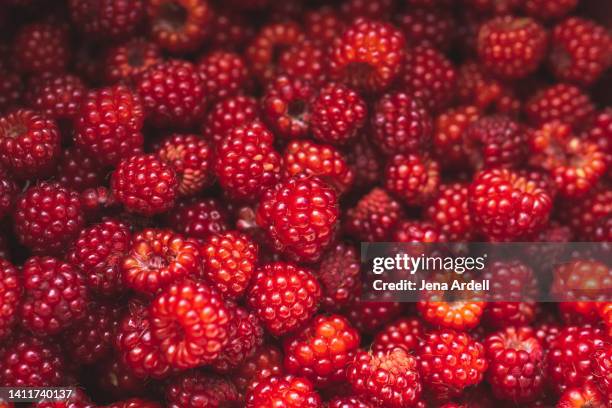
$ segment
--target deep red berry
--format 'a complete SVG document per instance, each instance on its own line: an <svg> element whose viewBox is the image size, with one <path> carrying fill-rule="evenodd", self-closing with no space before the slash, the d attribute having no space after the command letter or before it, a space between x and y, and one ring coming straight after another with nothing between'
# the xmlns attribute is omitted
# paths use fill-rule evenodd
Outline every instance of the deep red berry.
<svg viewBox="0 0 612 408"><path fill-rule="evenodd" d="M286 408L322 408L321 398L311 383L307 380L301 377L297 377L290 375L285 376L272 376L262 380L251 390L246 394L246 408L261 408L279 406Z"/></svg>
<svg viewBox="0 0 612 408"><path fill-rule="evenodd" d="M146 39L137 37L108 49L105 61L105 77L111 83L125 82L130 83L136 80L137 77L143 73L149 68L161 62L162 58L161 51L158 45Z"/></svg>
<svg viewBox="0 0 612 408"><path fill-rule="evenodd" d="M241 49L255 34L255 27L247 23L245 16L232 10L225 9L220 10L217 8L214 13L211 23L211 31L209 41L213 49L225 49L230 50Z"/></svg>
<svg viewBox="0 0 612 408"><path fill-rule="evenodd" d="M72 120L77 114L80 104L86 93L86 87L82 80L78 77L70 74L48 76L40 79L34 80L27 94L26 98L29 102L32 108L43 113L48 117L56 120L63 119L67 119Z"/></svg>
<svg viewBox="0 0 612 408"><path fill-rule="evenodd" d="M524 5L525 11L530 15L539 19L543 19L547 20L556 19L562 17L574 9L578 3L578 0L556 0L552 1L548 0L525 0Z"/></svg>
<svg viewBox="0 0 612 408"><path fill-rule="evenodd" d="M376 352L381 351L389 352L397 348L403 349L406 353L412 353L416 351L418 347L420 339L423 335L425 330L421 321L417 318L401 318L388 324L376 334L372 344L372 350Z"/></svg>
<svg viewBox="0 0 612 408"><path fill-rule="evenodd" d="M3 345L3 350L0 356L0 384L5 387L43 387L58 386L62 383L65 372L65 361L60 348L55 344L43 339L20 333L17 337Z"/></svg>
<svg viewBox="0 0 612 408"><path fill-rule="evenodd" d="M354 301L360 290L360 263L357 250L351 245L340 243L327 251L323 256L319 264L316 274L322 289L322 308L329 311L339 311L346 308Z"/></svg>
<svg viewBox="0 0 612 408"><path fill-rule="evenodd" d="M434 223L447 238L450 242L469 241L473 239L475 229L468 206L468 186L464 183L441 184L438 193L425 209L426 217Z"/></svg>
<svg viewBox="0 0 612 408"><path fill-rule="evenodd" d="M33 404L31 408L97 408L81 388L75 388L69 397L65 399L51 400L47 399L39 401Z"/></svg>
<svg viewBox="0 0 612 408"><path fill-rule="evenodd" d="M80 192L84 190L97 187L104 184L104 180L107 173L106 169L96 160L85 153L82 149L75 147L71 147L63 150L57 167L57 181L67 187Z"/></svg>
<svg viewBox="0 0 612 408"><path fill-rule="evenodd" d="M278 376L284 373L283 358L281 350L269 343L259 349L243 363L241 367L234 371L232 378L241 393L244 393L247 389L255 386L262 380L271 376Z"/></svg>
<svg viewBox="0 0 612 408"><path fill-rule="evenodd" d="M15 200L18 194L18 188L17 184L9 174L0 166L0 217L3 217L13 210L14 206Z"/></svg>
<svg viewBox="0 0 612 408"><path fill-rule="evenodd" d="M599 221L612 213L612 190L603 188L594 191L588 194L576 202L569 202L561 206L560 211L560 219L565 223L570 226L578 238L585 239L592 237L594 231Z"/></svg>
<svg viewBox="0 0 612 408"><path fill-rule="evenodd" d="M390 158L385 169L385 186L388 191L404 201L407 205L420 205L430 200L438 191L440 180L440 167L438 163L427 156L423 156L416 154L399 154Z"/></svg>
<svg viewBox="0 0 612 408"><path fill-rule="evenodd" d="M600 150L608 155L608 159L608 163L612 163L612 160L609 156L612 155L612 108L606 108L598 113L593 121L592 125L587 132L587 140L597 144Z"/></svg>
<svg viewBox="0 0 612 408"><path fill-rule="evenodd" d="M434 123L433 142L433 147L437 158L442 159L441 164L445 167L461 167L465 166L465 162L469 159L470 147L465 143L464 134L471 124L475 122L480 118L481 112L477 107L471 105L467 105L449 109L437 116Z"/></svg>
<svg viewBox="0 0 612 408"><path fill-rule="evenodd" d="M229 217L221 202L213 198L195 199L179 202L166 216L166 224L173 229L182 234L188 237L198 239L205 239L212 234L221 233L229 228Z"/></svg>
<svg viewBox="0 0 612 408"><path fill-rule="evenodd" d="M352 20L359 17L364 17L374 19L388 19L393 8L393 4L392 0L375 0L371 1L365 0L344 0L342 3L340 8L341 14L347 16L347 19Z"/></svg>
<svg viewBox="0 0 612 408"><path fill-rule="evenodd" d="M262 101L262 114L265 120L276 133L284 138L290 139L304 137L310 132L310 126L311 104L315 94L315 89L310 82L297 78L290 78L286 76L279 76L270 82Z"/></svg>
<svg viewBox="0 0 612 408"><path fill-rule="evenodd" d="M23 89L24 87L20 76L16 73L6 68L3 68L0 64L0 114L13 109L18 106L23 96Z"/></svg>
<svg viewBox="0 0 612 408"><path fill-rule="evenodd" d="M284 50L278 58L278 74L305 81L317 86L323 84L327 79L328 75L326 62L327 50L324 46L315 44L309 40L304 40Z"/></svg>
<svg viewBox="0 0 612 408"><path fill-rule="evenodd" d="M400 316L402 309L402 304L398 302L385 301L384 297L379 301L367 301L360 298L355 299L354 303L347 307L346 312L347 316L353 325L361 332L371 334L375 333L384 326Z"/></svg>
<svg viewBox="0 0 612 408"><path fill-rule="evenodd" d="M21 283L22 277L18 274L18 270L6 259L0 258L0 321L0 339L4 339L13 333L13 328L17 321L18 315L18 310L21 300L23 288Z"/></svg>
<svg viewBox="0 0 612 408"><path fill-rule="evenodd" d="M316 9L307 11L304 17L304 26L306 30L306 37L318 44L325 45L329 44L337 37L341 35L344 29L344 22L336 9L328 6L324 6Z"/></svg>
<svg viewBox="0 0 612 408"><path fill-rule="evenodd" d="M253 97L239 95L237 96L229 97L220 101L213 106L205 118L202 132L205 138L213 144L213 146L218 146L230 131L234 128L243 126L252 122L259 118L259 111L257 102Z"/></svg>
<svg viewBox="0 0 612 408"><path fill-rule="evenodd" d="M518 167L524 162L527 155L527 131L521 124L505 116L499 115L481 117L470 125L466 130L464 136L468 158L474 168L478 169L487 168L512 167Z"/></svg>
<svg viewBox="0 0 612 408"><path fill-rule="evenodd" d="M330 408L374 408L374 406L366 399L351 396L345 397L338 396L327 402L327 407Z"/></svg>
<svg viewBox="0 0 612 408"><path fill-rule="evenodd" d="M35 75L39 75L45 73L61 73L65 71L70 59L70 49L68 35L68 30L63 26L52 23L40 22L22 26L13 42L14 46L13 55L16 64L21 71Z"/></svg>
<svg viewBox="0 0 612 408"><path fill-rule="evenodd" d="M416 47L420 46L431 47L442 50L447 50L452 43L456 26L453 15L447 9L443 8L408 7L406 11L398 16L397 23L403 32L407 43L411 46Z"/></svg>
<svg viewBox="0 0 612 408"><path fill-rule="evenodd" d="M577 87L562 83L558 83L535 93L526 103L525 110L528 120L533 126L538 126L548 122L559 121L566 123L576 129L583 127L587 123L594 113L595 108L589 96Z"/></svg>
<svg viewBox="0 0 612 408"><path fill-rule="evenodd" d="M598 384L603 394L608 397L609 401L612 396L612 346L608 345L605 349L596 352L593 358L595 367L594 366L595 374L595 380Z"/></svg>
<svg viewBox="0 0 612 408"><path fill-rule="evenodd" d="M233 383L224 378L199 372L188 372L170 380L165 391L168 404L167 408L209 408L226 406L230 407L237 406L240 397Z"/></svg>
<svg viewBox="0 0 612 408"><path fill-rule="evenodd" d="M360 199L356 206L346 211L346 217L344 222L347 233L362 241L374 242L377 241L384 241L389 238L392 231L396 224L403 217L403 211L400 203L396 201L384 190L380 188L375 188Z"/></svg>
<svg viewBox="0 0 612 408"><path fill-rule="evenodd" d="M248 73L246 63L241 55L232 52L222 51L215 51L201 58L198 63L197 67L203 80L203 82L208 100L215 101L240 93L248 84Z"/></svg>
<svg viewBox="0 0 612 408"><path fill-rule="evenodd" d="M105 39L117 39L128 37L138 29L145 16L145 0L136 0L132 1L124 0L70 0L68 3L72 20L82 32L94 38Z"/></svg>
<svg viewBox="0 0 612 408"><path fill-rule="evenodd" d="M162 408L161 405L156 402L154 402L138 398L132 398L124 401L116 402L112 404L101 407L103 408Z"/></svg>
<svg viewBox="0 0 612 408"><path fill-rule="evenodd" d="M606 405L609 405L610 400L603 395L593 383L586 383L579 387L573 387L566 390L559 399L556 406L558 408L606 408Z"/></svg>

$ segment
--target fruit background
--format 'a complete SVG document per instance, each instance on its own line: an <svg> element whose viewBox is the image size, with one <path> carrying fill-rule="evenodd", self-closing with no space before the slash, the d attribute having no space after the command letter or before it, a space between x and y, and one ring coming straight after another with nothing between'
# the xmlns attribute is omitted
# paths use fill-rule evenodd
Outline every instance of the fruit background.
<svg viewBox="0 0 612 408"><path fill-rule="evenodd" d="M0 386L75 386L79 392L68 401L46 401L18 406L79 408L242 407L254 408L553 407L610 408L612 399L612 303L590 298L556 304L528 302L422 301L416 304L360 301L359 243L363 241L438 242L481 241L608 242L612 241L612 2L600 0L0 0ZM578 282L610 289L612 276L609 266L595 256L577 258L550 273L551 290L566 294ZM524 291L540 279L528 263L495 262L484 273L505 278L511 291Z"/></svg>

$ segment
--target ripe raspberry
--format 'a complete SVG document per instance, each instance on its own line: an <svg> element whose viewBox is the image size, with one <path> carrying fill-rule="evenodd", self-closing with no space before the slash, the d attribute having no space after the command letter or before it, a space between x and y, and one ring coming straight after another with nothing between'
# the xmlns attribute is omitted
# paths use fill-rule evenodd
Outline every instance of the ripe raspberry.
<svg viewBox="0 0 612 408"><path fill-rule="evenodd" d="M263 265L257 270L247 296L248 305L253 309L264 325L274 336L281 336L297 329L314 315L321 297L321 288L316 278L310 270L299 267L291 263L278 262Z"/></svg>
<svg viewBox="0 0 612 408"><path fill-rule="evenodd" d="M52 169L60 153L60 135L56 122L30 110L20 109L0 118L0 161L5 168L20 178L30 178L46 174Z"/></svg>
<svg viewBox="0 0 612 408"><path fill-rule="evenodd" d="M447 50L452 44L456 23L452 14L443 8L434 8L412 7L407 10L398 16L397 23L403 32L409 46L414 47L424 46L425 47L432 47L441 50Z"/></svg>
<svg viewBox="0 0 612 408"><path fill-rule="evenodd" d="M415 154L399 154L394 156L389 160L385 169L385 186L388 191L400 198L408 205L420 205L430 200L438 191L440 180L440 171L439 164L427 156L422 156Z"/></svg>
<svg viewBox="0 0 612 408"><path fill-rule="evenodd" d="M346 308L354 301L360 290L360 261L356 249L349 244L339 243L324 254L319 264L316 276L321 286L323 296L321 302L322 308L328 311L339 311Z"/></svg>
<svg viewBox="0 0 612 408"><path fill-rule="evenodd" d="M273 376L263 379L246 394L246 408L257 408L274 407L276 406L286 408L322 408L321 398L312 385L307 379L290 375L283 376Z"/></svg>
<svg viewBox="0 0 612 408"><path fill-rule="evenodd" d="M366 137L357 137L356 142L349 146L346 155L347 161L355 173L354 184L354 189L364 189L370 187L380 180L382 175L382 168L380 156L378 152Z"/></svg>
<svg viewBox="0 0 612 408"><path fill-rule="evenodd" d="M177 176L173 168L153 155L135 155L122 160L112 174L111 183L112 192L118 201L129 211L148 216L162 213L173 207L177 194L179 183Z"/></svg>
<svg viewBox="0 0 612 408"><path fill-rule="evenodd" d="M595 380L598 384L603 394L608 397L609 401L612 396L612 348L609 344L605 349L597 351L593 357L595 366Z"/></svg>
<svg viewBox="0 0 612 408"><path fill-rule="evenodd" d="M205 138L215 146L219 146L222 141L225 137L232 129L246 125L257 120L259 116L259 111L257 102L253 97L238 95L221 100L213 106L205 118L202 132Z"/></svg>
<svg viewBox="0 0 612 408"><path fill-rule="evenodd" d="M468 206L469 186L463 183L441 184L438 194L430 201L425 209L426 218L432 222L447 238L451 242L459 242L463 241L467 242L473 240L475 233L475 229Z"/></svg>
<svg viewBox="0 0 612 408"><path fill-rule="evenodd" d="M229 228L229 217L221 202L213 198L195 199L179 202L166 216L166 224L171 228L179 233L191 238L198 239L205 239L212 234L221 233Z"/></svg>
<svg viewBox="0 0 612 408"><path fill-rule="evenodd" d="M128 37L138 29L145 16L144 4L144 0L136 0L132 1L124 0L69 0L69 10L73 21L81 31L94 38L105 39L118 39Z"/></svg>
<svg viewBox="0 0 612 408"><path fill-rule="evenodd" d="M420 101L412 96L402 92L395 92L384 95L375 105L372 120L372 136L374 141L384 154L390 155L401 153L418 153L429 145L432 134L432 119Z"/></svg>
<svg viewBox="0 0 612 408"><path fill-rule="evenodd" d="M79 271L70 264L61 261L55 258L35 256L25 262L22 269L24 289L24 297L20 312L23 325L37 335L54 335L71 326L86 316L87 294L85 283Z"/></svg>
<svg viewBox="0 0 612 408"><path fill-rule="evenodd" d="M416 318L402 318L390 323L377 333L372 344L372 350L376 352L382 351L389 352L397 348L403 349L406 353L411 353L417 350L419 339L424 335L424 328L420 320Z"/></svg>
<svg viewBox="0 0 612 408"><path fill-rule="evenodd" d="M386 301L377 302L371 301L366 301L357 297L354 303L347 308L347 316L351 322L360 332L364 332L370 334L376 333L383 326L398 318L402 311L402 304L398 302Z"/></svg>
<svg viewBox="0 0 612 408"><path fill-rule="evenodd" d="M526 103L525 110L528 120L531 125L538 126L557 120L566 123L575 129L584 126L594 114L595 108L589 96L577 87L562 83L560 83L536 92Z"/></svg>
<svg viewBox="0 0 612 408"><path fill-rule="evenodd" d="M280 178L281 157L273 147L274 136L261 122L255 121L242 126L231 129L223 140L217 146L215 158L215 171L220 185L228 195L235 199L252 201L256 199L269 187L273 186Z"/></svg>
<svg viewBox="0 0 612 408"><path fill-rule="evenodd" d="M144 73L146 70L162 61L162 54L158 45L146 39L137 37L108 49L105 61L105 78L111 83L117 83L121 82L128 83L135 81L137 77Z"/></svg>
<svg viewBox="0 0 612 408"><path fill-rule="evenodd" d="M441 53L435 49L425 46L420 46L413 49L407 54L406 61L401 74L399 82L402 90L413 95L413 96L421 101L430 112L436 112L446 108L455 98L457 74L451 62Z"/></svg>
<svg viewBox="0 0 612 408"><path fill-rule="evenodd" d="M181 369L192 368L212 362L217 358L228 342L229 328L229 311L218 293L202 283L190 281L184 281L172 285L160 292L150 305L151 325L152 332L167 360L173 367Z"/></svg>
<svg viewBox="0 0 612 408"><path fill-rule="evenodd" d="M326 63L327 53L327 49L323 46L316 45L309 40L305 40L290 47L283 51L278 58L278 74L295 79L299 79L312 84L315 86L323 85L327 79L327 67Z"/></svg>
<svg viewBox="0 0 612 408"><path fill-rule="evenodd" d="M78 77L70 74L61 74L59 75L52 75L33 81L32 85L28 91L26 98L32 108L55 120L66 119L71 120L75 118L82 100L86 92L86 87L82 80Z"/></svg>
<svg viewBox="0 0 612 408"><path fill-rule="evenodd" d="M347 233L359 240L369 242L384 241L388 239L393 229L397 223L403 216L403 211L400 203L396 201L384 190L380 188L375 188L360 199L356 206L346 211L346 217L344 222Z"/></svg>
<svg viewBox="0 0 612 408"><path fill-rule="evenodd" d="M120 160L142 151L143 145L143 138L142 129L144 121L143 105L141 99L128 88L122 85L118 85L88 92L82 102L75 121L75 144L104 165L116 165Z"/></svg>
<svg viewBox="0 0 612 408"><path fill-rule="evenodd" d="M60 400L42 400L33 404L31 408L97 408L91 401L87 395L80 388L76 388L69 398ZM0 402L0 407L6 408L1 405Z"/></svg>
<svg viewBox="0 0 612 408"><path fill-rule="evenodd" d="M69 188L80 192L87 189L96 187L104 184L106 173L105 169L96 161L83 152L80 148L71 147L62 151L60 160L57 166L57 181L63 185Z"/></svg>
<svg viewBox="0 0 612 408"><path fill-rule="evenodd" d="M147 12L149 19L152 39L162 48L173 53L182 53L196 51L210 32L213 14L212 8L206 0L149 0L147 6Z"/></svg>
<svg viewBox="0 0 612 408"><path fill-rule="evenodd" d="M2 218L9 213L13 209L15 200L18 193L18 187L14 180L10 177L2 167L0 167L0 218Z"/></svg>
<svg viewBox="0 0 612 408"><path fill-rule="evenodd" d="M343 85L335 82L330 82L323 87L311 105L311 130L315 139L335 145L344 145L355 138L359 129L363 127L367 114L367 108L364 100L360 97L358 93Z"/></svg>
<svg viewBox="0 0 612 408"><path fill-rule="evenodd" d="M243 363L241 367L234 371L232 379L241 393L245 393L248 388L255 386L261 381L271 376L279 376L284 373L283 358L281 350L269 343L259 349Z"/></svg>
<svg viewBox="0 0 612 408"><path fill-rule="evenodd" d="M191 408L236 406L240 398L235 386L232 382L220 377L208 374L197 372L188 372L170 380L165 390L167 403L168 408Z"/></svg>
<svg viewBox="0 0 612 408"><path fill-rule="evenodd" d="M97 365L95 373L98 377L96 384L103 393L114 398L124 398L133 395L142 395L147 392L146 384L144 379L137 377L120 359L116 352L114 356Z"/></svg>
<svg viewBox="0 0 612 408"><path fill-rule="evenodd" d="M573 387L568 389L562 394L557 403L556 407L561 408L604 408L609 404L610 400L605 398L605 397L597 388L593 383L586 383L579 387Z"/></svg>
<svg viewBox="0 0 612 408"><path fill-rule="evenodd" d="M138 398L133 398L131 399L125 400L101 407L102 408L162 408L161 405L155 402L145 400Z"/></svg>
<svg viewBox="0 0 612 408"><path fill-rule="evenodd" d="M577 17L572 17L563 21L554 27L551 40L552 46L550 54L550 62L551 70L558 80L571 82L586 86L595 82L612 64L612 37L604 26L599 25L593 21Z"/></svg>
<svg viewBox="0 0 612 408"><path fill-rule="evenodd" d="M445 294L434 291L427 291L417 305L419 313L426 322L436 327L446 328L450 328L458 330L469 330L474 328L479 325L486 306L485 302L462 300L460 295L451 301L445 301Z"/></svg>
<svg viewBox="0 0 612 408"><path fill-rule="evenodd" d="M536 183L521 176L511 170L501 169L484 170L476 175L470 187L469 194L469 207L475 225L488 239L496 241L503 240L510 240L531 235L543 227L547 222L552 205L552 201L548 192L538 187Z"/></svg>
<svg viewBox="0 0 612 408"><path fill-rule="evenodd" d="M487 362L483 345L477 341L473 340L468 334L448 329L433 331L426 335L420 345L419 355L420 370L425 386L442 397L459 395L466 387L480 383L487 368Z"/></svg>
<svg viewBox="0 0 612 408"><path fill-rule="evenodd" d="M301 174L284 181L269 189L264 193L257 209L257 224L266 230L268 237L276 249L295 261L306 262L315 262L320 259L324 251L332 242L338 229L339 209L336 191L317 177Z"/></svg>
<svg viewBox="0 0 612 408"><path fill-rule="evenodd" d="M422 391L422 387L417 366L417 359L402 349L397 349L390 351L384 351L372 352L358 351L353 362L347 366L347 376L354 392L379 404L393 408L398 408L411 406L417 402Z"/></svg>
<svg viewBox="0 0 612 408"><path fill-rule="evenodd" d="M20 104L23 95L23 84L20 76L16 73L12 72L6 68L3 68L0 64L0 114L15 108Z"/></svg>
<svg viewBox="0 0 612 408"><path fill-rule="evenodd" d="M467 0L467 6L481 13L492 14L497 16L510 14L514 11L519 7L523 0Z"/></svg>
<svg viewBox="0 0 612 408"><path fill-rule="evenodd" d="M70 59L70 50L68 34L66 27L52 23L40 22L22 26L13 42L13 57L17 66L20 71L34 75L39 75L45 73L61 73L65 71Z"/></svg>
<svg viewBox="0 0 612 408"><path fill-rule="evenodd" d="M203 81L207 97L212 101L216 101L240 93L248 84L248 73L246 64L241 55L233 52L221 51L215 51L205 56L200 59L197 66Z"/></svg>
<svg viewBox="0 0 612 408"><path fill-rule="evenodd" d="M17 321L18 314L17 310L21 301L22 289L21 277L18 273L18 270L6 259L0 257L0 302L1 306L0 323L0 339L5 339L13 332L13 328Z"/></svg>
<svg viewBox="0 0 612 408"><path fill-rule="evenodd" d="M466 105L450 109L438 115L434 122L433 143L433 147L437 157L442 159L441 164L446 167L460 167L464 166L469 157L469 146L465 143L464 134L471 124L477 121L481 115L480 110L474 106Z"/></svg>
<svg viewBox="0 0 612 408"><path fill-rule="evenodd" d="M57 345L44 339L24 334L19 335L3 345L3 350L0 356L0 385L4 387L41 387L58 386L62 383L65 372L65 362L61 351Z"/></svg>
<svg viewBox="0 0 612 408"><path fill-rule="evenodd" d="M158 64L151 67L138 77L136 88L142 99L147 119L157 126L169 126L181 128L187 128L198 123L202 118L205 112L206 92L203 80L200 76L197 69L192 63L182 60L173 59Z"/></svg>
<svg viewBox="0 0 612 408"><path fill-rule="evenodd" d="M320 314L310 324L297 334L286 339L284 343L285 356L284 365L289 374L299 375L310 380L316 385L322 387L327 387L345 380L347 363L351 362L359 346L360 340L360 335L343 316L335 315L325 316Z"/></svg>
<svg viewBox="0 0 612 408"><path fill-rule="evenodd" d="M487 168L510 167L518 167L525 161L527 154L527 133L525 128L519 123L505 116L499 115L485 116L477 120L467 128L464 137L467 148L469 159L473 167L477 169Z"/></svg>
<svg viewBox="0 0 612 408"><path fill-rule="evenodd" d="M573 201L567 203L560 208L560 219L566 224L570 226L579 239L589 239L592 235L599 221L612 213L612 190L603 188L605 189L598 189L588 194L577 202Z"/></svg>
<svg viewBox="0 0 612 408"><path fill-rule="evenodd" d="M17 202L14 215L14 221L15 231L21 243L37 253L58 253L64 251L68 245L75 239L84 223L84 217L78 193L72 190L68 189L57 183L44 182L27 189L22 195Z"/></svg>
<svg viewBox="0 0 612 408"><path fill-rule="evenodd" d="M371 92L381 91L388 87L399 74L406 56L405 45L405 40L401 32L393 26L387 23L359 18L351 24L341 37L336 39L330 54L330 73L336 79L346 83L351 87Z"/></svg>
<svg viewBox="0 0 612 408"><path fill-rule="evenodd" d="M327 408L373 408L375 407L365 400L357 397L342 397L338 396L327 402Z"/></svg>
<svg viewBox="0 0 612 408"><path fill-rule="evenodd" d="M523 8L529 15L539 19L550 20L561 18L573 10L578 5L578 0L557 0L553 1L545 0L525 0Z"/></svg>
<svg viewBox="0 0 612 408"><path fill-rule="evenodd" d="M307 135L310 129L311 104L314 97L315 91L314 87L308 82L300 79L295 79L284 76L280 76L271 81L263 98L262 105L263 115L267 122L275 132L284 138L291 139L303 137Z"/></svg>
<svg viewBox="0 0 612 408"><path fill-rule="evenodd" d="M306 38L313 41L316 44L324 46L330 44L343 33L345 24L337 10L329 6L324 6L311 10L307 11L304 17L304 25L306 32Z"/></svg>
<svg viewBox="0 0 612 408"><path fill-rule="evenodd" d="M531 402L541 395L544 387L544 351L537 338L532 328L526 326L517 328L511 327L488 336L485 341L485 346L489 362L489 367L487 373L488 379L492 387L493 392L497 398L518 402Z"/></svg>
<svg viewBox="0 0 612 408"><path fill-rule="evenodd" d="M225 297L236 299L242 297L250 283L251 278L254 273L258 257L258 247L247 235L234 231L229 231L224 233L210 235L203 244L200 250L203 258L204 275L213 286Z"/></svg>
<svg viewBox="0 0 612 408"><path fill-rule="evenodd" d="M228 10L223 10L215 9L211 23L211 31L209 41L212 49L235 50L240 49L254 37L255 33L255 29L252 25L248 24L244 15Z"/></svg>
<svg viewBox="0 0 612 408"><path fill-rule="evenodd" d="M347 16L347 20L353 20L360 17L375 19L388 20L393 9L393 0L344 0L339 8L342 15Z"/></svg>
<svg viewBox="0 0 612 408"><path fill-rule="evenodd" d="M587 140L598 145L599 149L600 150L608 155L608 163L612 163L610 156L612 153L612 108L606 108L598 113L594 120L592 125L587 133Z"/></svg>

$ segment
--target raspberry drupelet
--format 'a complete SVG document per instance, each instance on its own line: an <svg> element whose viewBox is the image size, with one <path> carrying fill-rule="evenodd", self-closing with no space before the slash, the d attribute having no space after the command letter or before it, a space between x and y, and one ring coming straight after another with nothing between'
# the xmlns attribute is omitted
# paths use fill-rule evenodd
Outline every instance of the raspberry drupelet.
<svg viewBox="0 0 612 408"><path fill-rule="evenodd" d="M14 41L13 57L17 66L22 71L34 75L40 75L46 73L62 73L66 70L70 57L69 32L67 27L49 22L39 22L23 26L18 32Z"/></svg>
<svg viewBox="0 0 612 408"><path fill-rule="evenodd" d="M259 106L254 97L239 95L226 98L214 104L206 115L202 129L202 133L205 138L212 143L214 147L218 146L225 137L233 128L240 127L255 121L259 118Z"/></svg>
<svg viewBox="0 0 612 408"><path fill-rule="evenodd" d="M0 321L0 340L3 340L13 333L13 328L17 322L19 305L20 305L23 289L22 282L22 278L19 274L15 266L5 258L0 258L0 302L1 306Z"/></svg>
<svg viewBox="0 0 612 408"><path fill-rule="evenodd" d="M191 238L198 239L207 239L211 234L222 233L229 228L229 216L223 205L219 200L212 198L194 198L189 200L179 202L166 216L166 225L179 233Z"/></svg>
<svg viewBox="0 0 612 408"><path fill-rule="evenodd" d="M466 183L452 183L441 185L436 196L428 203L425 209L426 217L438 227L443 234L447 236L449 242L471 241L475 235L475 227L468 207L469 187Z"/></svg>
<svg viewBox="0 0 612 408"><path fill-rule="evenodd" d="M321 286L322 292L321 307L327 311L340 311L351 305L360 291L360 264L357 250L351 244L339 243L327 251L323 256L315 273L318 280Z"/></svg>
<svg viewBox="0 0 612 408"><path fill-rule="evenodd" d="M571 126L576 130L578 130L590 121L595 112L595 107L589 95L579 88L575 86L564 83L559 83L543 89L534 94L527 102L525 106L525 113L530 124L536 126L542 125L547 122L557 121L561 121Z"/></svg>
<svg viewBox="0 0 612 408"><path fill-rule="evenodd" d="M221 51L215 51L202 57L199 61L197 67L201 75L206 92L207 98L211 101L216 101L238 94L248 86L249 78L246 63L241 55L233 52Z"/></svg>
<svg viewBox="0 0 612 408"><path fill-rule="evenodd" d="M354 207L348 210L345 215L344 226L348 234L362 241L374 242L387 240L390 236L393 229L403 216L403 210L400 203L394 199L383 189L376 187L362 197Z"/></svg>
<svg viewBox="0 0 612 408"><path fill-rule="evenodd" d="M34 337L24 333L18 333L14 338L4 344L0 357L0 384L4 387L48 387L61 385L66 371L66 363L62 351L58 345L43 338Z"/></svg>
<svg viewBox="0 0 612 408"><path fill-rule="evenodd" d="M149 68L163 61L160 47L156 44L144 38L137 37L110 48L106 53L105 64L105 76L108 82L113 83L117 83L121 82L128 83L133 83L139 75L143 73Z"/></svg>
<svg viewBox="0 0 612 408"><path fill-rule="evenodd" d="M429 201L438 191L440 180L440 167L436 160L432 160L429 156L414 154L399 154L390 158L385 169L385 186L388 191L404 201L407 205L421 205Z"/></svg>
<svg viewBox="0 0 612 408"><path fill-rule="evenodd" d="M262 115L271 128L279 135L287 139L292 139L304 137L309 133L310 129L311 104L315 94L315 90L310 82L297 78L290 78L286 76L279 76L270 82L262 101Z"/></svg>
<svg viewBox="0 0 612 408"><path fill-rule="evenodd" d="M40 80L35 80L28 91L26 97L31 107L47 116L56 120L66 119L67 120L73 120L77 115L80 104L86 93L86 86L82 80L77 76L70 74L60 74L42 77Z"/></svg>
<svg viewBox="0 0 612 408"><path fill-rule="evenodd" d="M259 382L250 390L246 393L246 408L261 408L277 406L287 408L322 408L322 404L321 399L311 382L304 378L289 375L283 376L273 376L263 379Z"/></svg>
<svg viewBox="0 0 612 408"><path fill-rule="evenodd" d="M145 0L69 0L68 3L70 13L72 20L77 26L82 31L87 35L97 39L117 39L129 37L139 28L145 17Z"/></svg>
<svg viewBox="0 0 612 408"><path fill-rule="evenodd" d="M230 407L237 406L240 396L234 384L225 378L209 374L198 372L186 372L170 380L165 389L166 399L168 403L167 408L174 408Z"/></svg>

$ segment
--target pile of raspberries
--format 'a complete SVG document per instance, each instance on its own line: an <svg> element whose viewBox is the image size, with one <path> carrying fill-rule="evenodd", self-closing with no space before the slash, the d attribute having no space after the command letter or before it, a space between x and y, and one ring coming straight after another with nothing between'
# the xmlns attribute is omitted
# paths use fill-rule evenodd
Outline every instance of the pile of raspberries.
<svg viewBox="0 0 612 408"><path fill-rule="evenodd" d="M69 408L546 408L609 408L612 403L612 302L581 298L563 303L450 301L397 302L362 300L359 242L612 242L612 1L601 0L1 0L0 11L0 387L68 387L75 390L69 400L14 404L7 400L0 407ZM587 256L550 271L550 291L567 294L577 287L612 288L610 264ZM502 277L510 292L541 285L529 261L501 261L488 264L484 275ZM535 263L547 259L541 252L531 257Z"/></svg>

